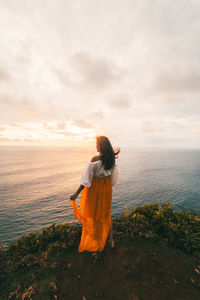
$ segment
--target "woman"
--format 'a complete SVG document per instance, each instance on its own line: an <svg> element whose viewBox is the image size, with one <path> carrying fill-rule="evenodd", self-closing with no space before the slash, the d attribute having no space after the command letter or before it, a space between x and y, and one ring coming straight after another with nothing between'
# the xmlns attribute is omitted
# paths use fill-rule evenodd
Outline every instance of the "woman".
<svg viewBox="0 0 200 300"><path fill-rule="evenodd" d="M96 136L96 147L99 154L98 156L94 156L84 169L81 180L81 184L76 192L70 196L71 203L74 210L75 217L83 223L82 230L81 240L79 245L78 252L89 251L101 251L104 249L107 237L112 248L114 247L114 242L112 233L111 214L112 191L112 187L116 182L119 176L117 167L115 164L115 157L121 150L114 151L108 138L104 136ZM82 190L80 202L80 210L74 201Z"/></svg>

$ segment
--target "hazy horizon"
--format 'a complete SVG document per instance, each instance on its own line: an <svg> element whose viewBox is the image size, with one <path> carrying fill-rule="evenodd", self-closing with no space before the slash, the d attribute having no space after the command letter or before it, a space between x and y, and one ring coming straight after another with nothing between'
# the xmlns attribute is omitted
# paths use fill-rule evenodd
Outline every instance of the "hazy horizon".
<svg viewBox="0 0 200 300"><path fill-rule="evenodd" d="M0 147L16 147L35 148L71 148L84 149L94 150L96 149L95 145L89 144L91 145L84 145L86 144L80 145L41 145L23 144L2 144ZM123 151L123 149L134 149L139 151L139 150L143 151L141 150L200 150L200 148L194 147L193 148L189 147L158 147L160 146L155 147L151 147L149 146L145 147L129 146L124 145L122 146L118 146L120 147L120 151ZM117 146L113 148L115 149L119 147Z"/></svg>

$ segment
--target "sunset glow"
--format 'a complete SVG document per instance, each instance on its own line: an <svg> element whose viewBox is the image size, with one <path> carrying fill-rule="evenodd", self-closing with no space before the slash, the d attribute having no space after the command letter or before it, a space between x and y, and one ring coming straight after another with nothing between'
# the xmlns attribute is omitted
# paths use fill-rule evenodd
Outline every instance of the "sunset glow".
<svg viewBox="0 0 200 300"><path fill-rule="evenodd" d="M57 141L61 145L66 145L66 143L76 144L77 141L85 141L85 143L90 142L95 140L96 133L94 129L84 128L79 127L68 122L64 123L48 122L50 123L26 123L22 126L8 126L3 128L1 138L3 145L3 137L7 144L10 140L10 143L22 144L26 143L27 144L42 144L44 145L53 144Z"/></svg>
<svg viewBox="0 0 200 300"><path fill-rule="evenodd" d="M200 1L175 1L149 1L145 0L135 1L73 1L22 1L0 1L0 51L1 55L0 76L0 145L11 144L58 144L91 143L98 134L109 136L114 145L140 147L199 148L200 118L200 76L199 45L200 27L199 23Z"/></svg>

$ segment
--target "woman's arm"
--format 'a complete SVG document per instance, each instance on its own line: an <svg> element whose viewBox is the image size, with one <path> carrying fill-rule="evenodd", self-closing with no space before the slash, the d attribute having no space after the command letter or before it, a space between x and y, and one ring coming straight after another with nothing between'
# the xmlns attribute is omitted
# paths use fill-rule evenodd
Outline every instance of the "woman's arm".
<svg viewBox="0 0 200 300"><path fill-rule="evenodd" d="M117 165L116 164L113 168L111 176L111 183L113 187L116 183L119 177L119 174Z"/></svg>
<svg viewBox="0 0 200 300"><path fill-rule="evenodd" d="M79 194L83 189L85 187L89 188L91 185L92 180L94 171L94 166L90 161L86 166L82 174L81 180L81 184L75 193L70 196L70 200L74 200L73 201L77 198Z"/></svg>
<svg viewBox="0 0 200 300"><path fill-rule="evenodd" d="M81 184L75 193L70 196L70 200L76 201L75 200L78 196L81 191L82 191L85 186L84 186Z"/></svg>

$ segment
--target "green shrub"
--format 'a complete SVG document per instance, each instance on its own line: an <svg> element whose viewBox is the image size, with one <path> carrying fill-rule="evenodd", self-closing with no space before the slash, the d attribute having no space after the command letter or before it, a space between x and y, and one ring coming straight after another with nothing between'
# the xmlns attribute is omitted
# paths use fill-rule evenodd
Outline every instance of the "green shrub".
<svg viewBox="0 0 200 300"><path fill-rule="evenodd" d="M192 210L189 212L187 212L183 209L179 212L174 211L171 206L171 203L167 202L162 204L160 210L157 203L141 206L129 210L125 206L125 211L122 215L122 220L131 223L135 225L142 224L146 230L150 230L155 233L164 238L167 238L169 244L180 249L185 252L189 254L194 254L200 257L200 217L198 213Z"/></svg>

